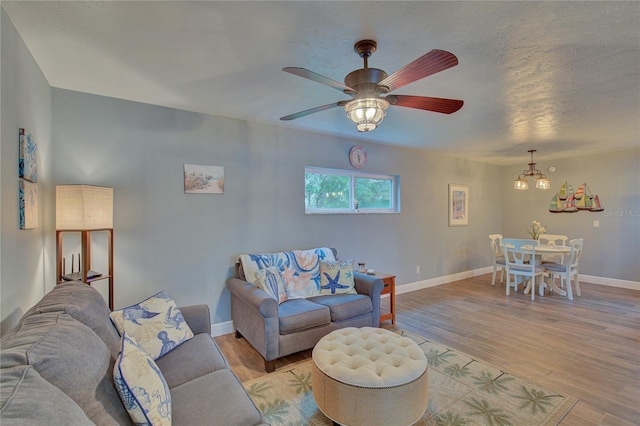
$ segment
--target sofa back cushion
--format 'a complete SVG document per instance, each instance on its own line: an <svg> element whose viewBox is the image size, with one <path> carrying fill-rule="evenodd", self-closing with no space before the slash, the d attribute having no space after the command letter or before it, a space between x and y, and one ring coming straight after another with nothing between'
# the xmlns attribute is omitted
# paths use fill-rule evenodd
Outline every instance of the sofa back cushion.
<svg viewBox="0 0 640 426"><path fill-rule="evenodd" d="M94 288L84 283L78 282L67 282L56 285L53 290L46 294L43 298L34 308L31 314L36 313L63 312L92 329L110 349L113 359L117 358L120 342L120 337L109 317L110 311L101 294Z"/></svg>
<svg viewBox="0 0 640 426"><path fill-rule="evenodd" d="M109 350L103 342L91 329L67 314L59 312L32 314L23 320L17 332L8 339L2 339L2 352L0 356L2 368L9 368L28 365L32 367L42 378L62 391L80 407L91 421L97 424L130 424L130 419L113 385L112 372L114 363Z"/></svg>
<svg viewBox="0 0 640 426"><path fill-rule="evenodd" d="M15 367L2 369L0 376L0 418L3 426L22 425L46 426L53 425L94 425L81 408L62 391L42 378L31 366L23 365Z"/></svg>
<svg viewBox="0 0 640 426"><path fill-rule="evenodd" d="M329 248L317 248L308 250L297 250L277 253L243 254L239 258L246 280L253 283L256 279L255 274L258 270L273 267L278 269L285 283L288 299L306 298L320 294L320 275L319 260L335 260L334 252Z"/></svg>

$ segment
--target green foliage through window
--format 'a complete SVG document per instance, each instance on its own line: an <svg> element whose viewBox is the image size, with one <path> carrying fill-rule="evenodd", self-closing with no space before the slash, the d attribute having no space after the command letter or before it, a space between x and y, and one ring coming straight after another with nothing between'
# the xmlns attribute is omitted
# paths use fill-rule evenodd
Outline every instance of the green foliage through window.
<svg viewBox="0 0 640 426"><path fill-rule="evenodd" d="M399 211L397 202L398 180L396 176L362 174L361 172L306 167L305 172L305 213L395 213Z"/></svg>

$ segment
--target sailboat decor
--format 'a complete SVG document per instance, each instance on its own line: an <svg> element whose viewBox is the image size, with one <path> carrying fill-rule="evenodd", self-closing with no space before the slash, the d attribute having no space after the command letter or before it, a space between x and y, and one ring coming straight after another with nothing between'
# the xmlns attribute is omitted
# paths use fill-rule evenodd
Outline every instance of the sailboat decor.
<svg viewBox="0 0 640 426"><path fill-rule="evenodd" d="M586 182L580 185L575 193L573 187L567 182L565 182L551 200L549 207L549 211L553 213L573 213L579 211L585 211L596 212L604 210L597 194L593 195L590 190Z"/></svg>

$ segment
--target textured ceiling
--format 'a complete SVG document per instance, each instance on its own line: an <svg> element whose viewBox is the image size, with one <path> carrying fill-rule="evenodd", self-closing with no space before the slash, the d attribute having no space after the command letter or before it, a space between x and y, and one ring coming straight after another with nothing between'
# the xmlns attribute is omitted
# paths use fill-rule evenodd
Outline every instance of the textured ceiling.
<svg viewBox="0 0 640 426"><path fill-rule="evenodd" d="M640 2L313 2L240 2L43 2L1 2L51 86L153 104L392 145L420 147L444 154L497 164L526 164L530 158L526 149L537 148L536 161L639 146L640 142ZM281 116L350 98L329 87L282 72L284 66L304 67L340 82L351 71L362 67L362 60L353 52L353 43L366 37L378 41L378 48L368 65L391 73L434 48L450 51L458 57L460 65L398 89L393 93L461 99L466 103L459 112L449 115L391 106L379 129L366 134L358 133L340 107L288 122L279 121Z"/></svg>

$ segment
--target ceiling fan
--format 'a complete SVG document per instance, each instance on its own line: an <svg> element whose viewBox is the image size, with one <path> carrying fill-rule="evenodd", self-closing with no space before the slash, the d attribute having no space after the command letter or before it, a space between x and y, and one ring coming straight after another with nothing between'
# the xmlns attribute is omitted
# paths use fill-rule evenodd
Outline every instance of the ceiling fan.
<svg viewBox="0 0 640 426"><path fill-rule="evenodd" d="M403 86L457 65L459 61L454 54L441 50L432 50L390 75L380 69L368 68L368 58L376 51L377 43L373 40L360 40L354 46L354 50L364 61L364 67L348 74L344 80L344 84L304 68L292 67L284 67L283 71L318 82L338 90L352 97L352 100L342 100L334 103L313 108L279 118L286 121L303 117L318 112L340 106L344 107L348 117L357 125L358 131L365 132L375 130L385 117L385 110L391 105L418 109L448 114L458 111L463 105L463 101L459 100L405 95L394 95L389 93Z"/></svg>

